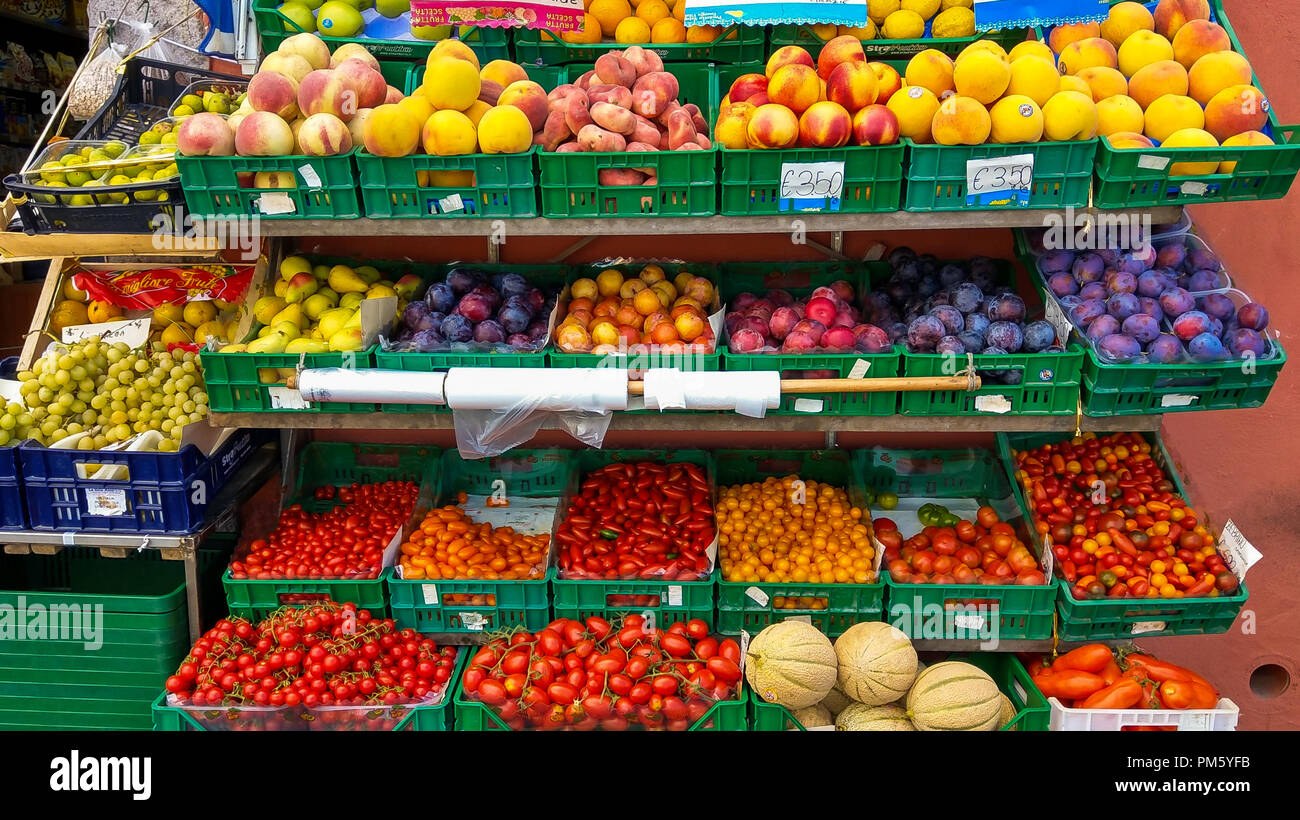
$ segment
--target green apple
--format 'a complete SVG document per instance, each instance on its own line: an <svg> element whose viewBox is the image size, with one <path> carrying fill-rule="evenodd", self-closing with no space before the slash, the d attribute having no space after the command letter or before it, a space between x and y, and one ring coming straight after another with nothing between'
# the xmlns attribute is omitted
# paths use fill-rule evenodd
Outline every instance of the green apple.
<svg viewBox="0 0 1300 820"><path fill-rule="evenodd" d="M317 30L322 35L337 37L352 37L357 35L364 29L364 21L359 11L347 2L343 0L328 0L320 8L317 15Z"/></svg>
<svg viewBox="0 0 1300 820"><path fill-rule="evenodd" d="M287 33L296 33L300 31L316 31L316 23L313 9L299 0L294 0L280 5L277 10L288 19L282 22L282 28Z"/></svg>
<svg viewBox="0 0 1300 820"><path fill-rule="evenodd" d="M444 26L412 26L411 31L413 36L418 39L429 41L439 41L445 39L450 36L452 27L449 24Z"/></svg>

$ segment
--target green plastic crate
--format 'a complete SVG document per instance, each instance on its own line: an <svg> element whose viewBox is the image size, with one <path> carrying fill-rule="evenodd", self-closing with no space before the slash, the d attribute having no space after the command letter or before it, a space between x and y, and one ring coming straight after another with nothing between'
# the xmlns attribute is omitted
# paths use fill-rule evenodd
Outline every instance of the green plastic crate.
<svg viewBox="0 0 1300 820"><path fill-rule="evenodd" d="M366 37L339 37L320 35L332 52L345 43L359 43L377 57L404 60L425 58L438 41L414 39L374 39ZM264 52L274 51L284 39L302 30L278 10L283 0L253 0L252 9ZM469 45L482 62L497 59L510 59L508 29L483 27L462 27L459 39Z"/></svg>
<svg viewBox="0 0 1300 820"><path fill-rule="evenodd" d="M1277 144L1272 146L1224 148L1162 148L1138 150L1113 149L1107 137L1101 138L1096 158L1097 179L1093 204L1099 208L1125 208L1164 205L1278 199L1286 196L1300 169L1300 126L1283 126L1278 123L1275 110L1269 110L1265 130ZM1230 162L1237 162L1233 172L1170 176L1173 162ZM1244 56L1245 52L1224 10L1221 0L1211 0L1211 20L1217 21L1228 34L1232 50ZM1262 90L1258 77L1253 75L1251 84ZM1151 162L1152 157L1163 161Z"/></svg>
<svg viewBox="0 0 1300 820"><path fill-rule="evenodd" d="M338 505L336 500L316 500L311 492L318 487L373 483L397 480L418 482L421 486L421 501L417 501L417 510L430 504L437 494L441 451L437 447L313 442L306 445L300 453L297 481L285 505L300 504L309 512L324 512ZM311 605L322 601L351 602L378 615L388 615L388 601L382 576L376 579L234 580L228 571L221 576L231 615L257 620L284 605Z"/></svg>
<svg viewBox="0 0 1300 820"><path fill-rule="evenodd" d="M739 294L748 292L761 297L770 289L783 289L800 298L808 296L816 288L844 279L854 285L858 306L871 286L866 270L849 262L822 262L724 263L718 267L723 300L731 304ZM899 376L900 358L897 347L887 353L871 354L862 353L746 354L725 351L724 364L728 371L772 371L833 370L838 377L847 377L866 362L865 378L886 378ZM779 409L767 411L769 415L799 415L809 412L850 416L883 416L896 414L898 399L898 392L876 393L824 393L783 395Z"/></svg>
<svg viewBox="0 0 1300 820"><path fill-rule="evenodd" d="M688 731L748 731L746 687L742 681L738 699L733 701L719 701L712 706L697 723L689 727ZM510 731L509 727L490 708L478 701L466 699L458 686L454 702L455 714L455 731Z"/></svg>
<svg viewBox="0 0 1300 820"><path fill-rule="evenodd" d="M453 709L451 705L455 694L459 692L463 670L468 660L469 650L461 648L441 702L435 705L397 706L391 708L389 718L396 718L397 722L389 731L450 731L452 726ZM152 725L153 731L210 731L205 726L189 714L187 710L166 705L166 693L153 699L151 706ZM222 709L214 709L206 712L214 718L221 713ZM302 721L303 730L310 730L311 721ZM379 731L383 726L377 725L365 731Z"/></svg>
<svg viewBox="0 0 1300 820"><path fill-rule="evenodd" d="M188 157L177 154L176 159L188 209L193 216L254 216L269 220L310 219L348 219L361 217L357 174L352 152L342 155L323 157L300 155L269 157L216 156ZM241 185L239 175L278 171L294 180L293 187L254 188L250 178L247 185ZM261 201L264 194L277 194L272 199L283 200L286 196L293 208L289 213L267 213L265 209L273 209L271 200ZM310 168L316 179L304 178L301 168Z"/></svg>
<svg viewBox="0 0 1300 820"><path fill-rule="evenodd" d="M1016 717L999 731L1048 731L1050 706L1030 678L1023 665L1014 654L1006 653L953 654L947 660L966 662L978 667L992 676L1002 693L1007 696L1017 711ZM751 690L749 699L752 731L806 731L789 710L779 705L765 702Z"/></svg>
<svg viewBox="0 0 1300 820"><path fill-rule="evenodd" d="M1067 642L1083 642L1126 639L1143 635L1153 636L1218 634L1229 631L1250 596L1245 583L1241 584L1237 593L1228 596L1172 599L1156 598L1137 598L1086 600L1075 600L1066 581L1060 581L1057 597L1057 639ZM997 437L999 453L1023 511L1030 511L1023 488L1015 476L1014 450L1030 449L1065 440L1060 434L1011 434L999 433ZM1152 445L1152 456L1174 486L1176 492L1194 506L1175 468L1174 462L1158 433L1142 433ZM1039 550L1047 547L1047 543L1040 543Z"/></svg>
<svg viewBox="0 0 1300 820"><path fill-rule="evenodd" d="M721 32L715 41L704 43L644 43L645 49L657 53L667 64L691 61L722 63L741 63L766 60L766 33L764 27L735 24ZM606 42L591 44L575 44L564 42L559 35L545 30L521 28L514 30L514 56L520 63L551 66L572 63L589 63L610 50L626 48L625 44Z"/></svg>
<svg viewBox="0 0 1300 820"><path fill-rule="evenodd" d="M930 36L930 21L926 21L926 37L915 39L889 40L879 37L861 42L869 61L892 59L906 59L923 50L936 49L954 58L969 45L981 39L991 40L1008 50L1028 38L1029 28L1015 28L989 32L980 32L971 37L935 38ZM811 26L790 24L771 26L769 53L783 46L800 46L816 59L826 41L821 38Z"/></svg>
<svg viewBox="0 0 1300 820"><path fill-rule="evenodd" d="M450 219L534 217L538 215L534 158L538 150L534 147L522 154L473 154L458 156L433 156L416 154L402 157L376 157L359 148L355 153L359 176L361 194L367 216L373 218L446 218ZM439 172L470 172L473 176L471 185L448 187L431 187L418 182L421 176Z"/></svg>
<svg viewBox="0 0 1300 820"><path fill-rule="evenodd" d="M908 157L907 181L904 210L922 212L960 210L1005 210L1000 206L967 205L967 163L972 160L1030 154L1034 156L1033 181L1028 209L1058 209L1066 207L1083 207L1089 204L1094 162L1098 140L969 146L920 145L904 137Z"/></svg>
<svg viewBox="0 0 1300 820"><path fill-rule="evenodd" d="M544 349L532 352L500 353L490 351L454 350L430 353L387 351L381 345L374 351L374 367L383 370L399 370L409 372L441 372L453 367L498 368L546 368L547 354ZM564 265L475 264L469 266L476 270L505 273L512 272L522 275L549 295L558 292L564 284L570 268ZM378 407L384 412L413 413L445 413L451 410L444 405L427 405L386 403ZM462 266L458 264L435 265L425 279L429 283L438 281L452 268Z"/></svg>
<svg viewBox="0 0 1300 820"><path fill-rule="evenodd" d="M1170 365L1148 364L1112 364L1101 361L1089 345L1083 362L1083 412L1090 416L1136 415L1259 407L1265 403L1286 362L1286 355L1279 339L1269 338L1277 353L1273 358L1256 360L1250 373L1239 361Z"/></svg>
<svg viewBox="0 0 1300 820"><path fill-rule="evenodd" d="M548 579L495 581L472 579L405 580L397 577L394 569L389 568L384 577L398 625L435 633L484 633L521 625L531 631L543 628L551 621ZM564 450L513 450L501 456L471 461L463 460L457 451L449 450L442 455L440 474L440 496L435 503L438 507L454 503L458 492L491 496L498 487L497 481L503 481L506 498L555 498L558 502L568 488L574 453ZM483 603L447 602L447 596L483 596ZM557 506L557 520L564 512Z"/></svg>
<svg viewBox="0 0 1300 820"><path fill-rule="evenodd" d="M923 613L944 612L944 639L978 642L993 639L1050 639L1057 591L1055 578L1042 586L1012 586L899 584L886 574L888 590L886 620L911 638L931 637L916 620L918 608ZM1015 505L1004 468L995 454L984 450L897 450L874 448L854 453L866 487L877 494L890 491L902 498L975 499L981 506L995 501ZM1020 535L1027 545L1036 546L1021 520ZM979 621L955 621L958 613L971 615ZM980 608L963 610L962 605Z"/></svg>
<svg viewBox="0 0 1300 820"><path fill-rule="evenodd" d="M714 626L714 593L716 570L709 579L700 581L660 581L641 579L599 580L566 580L559 577L558 569L553 563L548 572L555 617L583 619L592 616L609 618L620 613L652 613L659 624L666 624L698 618ZM703 468L712 485L712 459L707 452L699 450L586 450L578 453L570 475L568 491L561 503L561 513L557 520L557 528L564 519L569 497L578 491L581 481L590 472L615 462L653 461L663 463L689 463ZM640 602L629 596L640 596Z"/></svg>
<svg viewBox="0 0 1300 820"><path fill-rule="evenodd" d="M68 547L53 555L0 555L0 605L16 608L22 599L27 607L103 607L96 617L93 648L86 646L85 638L66 635L66 639L0 640L0 728L8 730L62 729L67 730L147 729L149 705L161 679L172 672L190 648L183 562L164 560L159 552L148 551L119 559L103 558L93 549ZM223 549L199 549L199 584L206 585L218 575L226 554Z"/></svg>
<svg viewBox="0 0 1300 820"><path fill-rule="evenodd" d="M857 622L883 620L885 585L883 581L870 584L754 583L725 581L719 572L718 589L718 630L725 634L737 634L743 630L755 634L769 624L792 617L809 618L813 624L833 639ZM720 487L795 474L802 479L827 483L845 488L851 501L865 511L869 508L860 476L848 452L835 450L719 450L714 453L716 483ZM816 608L777 609L775 602L776 597L818 599Z"/></svg>
<svg viewBox="0 0 1300 820"><path fill-rule="evenodd" d="M538 153L542 214L547 217L630 217L709 216L717 214L717 150L695 151ZM673 65L673 73L679 81L679 102L697 104L708 123L716 121L718 99L713 64L682 63ZM658 181L656 186L615 186L599 184L599 170L619 168L655 168ZM586 64L568 66L567 78L571 83L592 67Z"/></svg>
<svg viewBox="0 0 1300 820"><path fill-rule="evenodd" d="M1014 385L986 383L976 391L915 391L902 393L901 412L906 415L977 415L995 410L985 408L1003 404L982 397L998 396L1010 403L1010 415L1071 415L1077 413L1083 348L1071 342L1062 353L1022 353L1003 355L972 354L971 360L978 374L987 371L1020 371L1022 383ZM937 354L913 354L904 349L901 354L904 376L909 377L928 377L951 376L967 367L966 358Z"/></svg>
<svg viewBox="0 0 1300 820"><path fill-rule="evenodd" d="M904 175L904 146L900 143L886 146L849 146L832 149L738 150L719 148L720 214L741 215L817 212L868 213L897 211L900 206ZM833 162L844 162L843 192L837 201L823 196L797 200L780 197L784 163ZM735 79L746 73L764 73L763 64L717 68L717 97L719 101L726 95ZM716 124L716 116L709 121Z"/></svg>

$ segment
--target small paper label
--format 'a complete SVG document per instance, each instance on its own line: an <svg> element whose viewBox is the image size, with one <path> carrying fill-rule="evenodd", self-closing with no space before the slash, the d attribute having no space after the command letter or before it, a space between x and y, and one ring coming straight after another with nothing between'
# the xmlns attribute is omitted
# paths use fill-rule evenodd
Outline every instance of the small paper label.
<svg viewBox="0 0 1300 820"><path fill-rule="evenodd" d="M1057 301L1050 297L1045 299L1045 317L1055 330L1058 342L1063 345L1067 343L1073 328L1072 324Z"/></svg>
<svg viewBox="0 0 1300 820"><path fill-rule="evenodd" d="M954 626L959 629L975 631L979 631L984 629L986 622L985 617L980 615L962 614L955 614L953 620Z"/></svg>
<svg viewBox="0 0 1300 820"><path fill-rule="evenodd" d="M1179 731L1210 731L1213 721L1213 715L1203 711L1193 711L1180 715L1178 726Z"/></svg>
<svg viewBox="0 0 1300 820"><path fill-rule="evenodd" d="M468 630L475 631L482 631L485 627L486 619L483 614L475 612L460 612L460 619L463 627Z"/></svg>
<svg viewBox="0 0 1300 820"><path fill-rule="evenodd" d="M310 189L319 189L323 186L321 180L315 169L310 164L304 164L297 169L304 182Z"/></svg>
<svg viewBox="0 0 1300 820"><path fill-rule="evenodd" d="M87 506L87 514L93 516L108 516L112 517L125 515L128 511L126 493L125 489L86 489L85 494Z"/></svg>
<svg viewBox="0 0 1300 820"><path fill-rule="evenodd" d="M860 379L865 377L870 368L871 363L863 359L857 359L848 374L848 378L853 379Z"/></svg>
<svg viewBox="0 0 1300 820"><path fill-rule="evenodd" d="M266 192L259 197L257 201L258 208L261 213L267 215L279 215L296 213L296 205L287 192Z"/></svg>
<svg viewBox="0 0 1300 820"><path fill-rule="evenodd" d="M1195 403L1199 400L1198 396L1182 394L1168 394L1161 397L1161 407L1186 407Z"/></svg>
<svg viewBox="0 0 1300 820"><path fill-rule="evenodd" d="M1012 156L967 160L967 204L988 207L1009 207L1028 208L1032 194L1034 163L1034 154L1021 154Z"/></svg>
<svg viewBox="0 0 1300 820"><path fill-rule="evenodd" d="M801 622L811 624L812 622L811 615L795 615L784 618L783 620Z"/></svg>
<svg viewBox="0 0 1300 820"><path fill-rule="evenodd" d="M980 412L987 412L1000 414L1009 413L1012 409L1012 405L1009 399L1003 395L983 395L975 397L975 409Z"/></svg>
<svg viewBox="0 0 1300 820"><path fill-rule="evenodd" d="M1054 567L1055 556L1050 546L1046 546L1041 557L1041 564L1048 584L1052 583Z"/></svg>
<svg viewBox="0 0 1300 820"><path fill-rule="evenodd" d="M750 586L745 591L746 596L761 606L767 607L770 602L770 596L763 590L755 586Z"/></svg>
<svg viewBox="0 0 1300 820"><path fill-rule="evenodd" d="M1163 632L1167 627L1167 623L1163 621L1153 621L1149 622L1137 622L1133 624L1130 630L1131 634L1136 635Z"/></svg>
<svg viewBox="0 0 1300 820"><path fill-rule="evenodd" d="M1263 556L1240 532L1234 522L1228 520L1222 528L1217 548L1226 566L1236 575L1239 580L1244 581L1246 574Z"/></svg>
<svg viewBox="0 0 1300 820"><path fill-rule="evenodd" d="M102 342L109 344L124 343L133 349L143 346L148 339L150 331L150 317L143 317L138 319L94 324L87 324L64 327L61 333L63 344L71 344L95 336L99 337Z"/></svg>
<svg viewBox="0 0 1300 820"><path fill-rule="evenodd" d="M820 399L798 398L794 404L794 411L804 413L819 413L823 411L824 405L824 401Z"/></svg>
<svg viewBox="0 0 1300 820"><path fill-rule="evenodd" d="M668 606L681 606L683 603L683 593L681 585L668 585Z"/></svg>
<svg viewBox="0 0 1300 820"><path fill-rule="evenodd" d="M439 600L437 586L433 584L422 584L421 589L425 605L439 605Z"/></svg>
<svg viewBox="0 0 1300 820"><path fill-rule="evenodd" d="M740 633L740 666L743 673L747 656L747 651L751 638L750 634L746 631L742 629Z"/></svg>
<svg viewBox="0 0 1300 820"><path fill-rule="evenodd" d="M439 200L440 211L444 213L464 210L464 205L463 200L460 194L455 193Z"/></svg>
<svg viewBox="0 0 1300 820"><path fill-rule="evenodd" d="M304 400L298 390L285 387L273 386L268 389L272 409L280 409L303 410L310 408L310 403Z"/></svg>
<svg viewBox="0 0 1300 820"><path fill-rule="evenodd" d="M1170 158L1161 156L1149 155L1140 155L1137 163L1139 168L1162 171L1169 167L1170 162Z"/></svg>
<svg viewBox="0 0 1300 820"><path fill-rule="evenodd" d="M822 162L787 162L782 164L781 173L780 210L815 211L839 211L843 190L845 174L843 160Z"/></svg>
<svg viewBox="0 0 1300 820"><path fill-rule="evenodd" d="M1193 196L1202 196L1206 194L1209 188L1208 184L1202 182L1192 181L1187 181L1180 184L1179 188L1182 193Z"/></svg>

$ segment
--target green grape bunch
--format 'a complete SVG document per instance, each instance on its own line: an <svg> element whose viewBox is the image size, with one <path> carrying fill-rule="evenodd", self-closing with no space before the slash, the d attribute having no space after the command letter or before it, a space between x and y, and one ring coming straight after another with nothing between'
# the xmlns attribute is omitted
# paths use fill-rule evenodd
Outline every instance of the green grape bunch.
<svg viewBox="0 0 1300 820"><path fill-rule="evenodd" d="M10 401L0 416L0 447L31 439L46 447L75 435L78 450L98 450L153 430L164 436L156 449L169 453L178 450L184 426L204 419L208 412L208 397L195 352L169 352L160 344L134 350L124 343L106 344L94 336L69 345L60 345L39 359L31 370L17 373L25 405Z"/></svg>

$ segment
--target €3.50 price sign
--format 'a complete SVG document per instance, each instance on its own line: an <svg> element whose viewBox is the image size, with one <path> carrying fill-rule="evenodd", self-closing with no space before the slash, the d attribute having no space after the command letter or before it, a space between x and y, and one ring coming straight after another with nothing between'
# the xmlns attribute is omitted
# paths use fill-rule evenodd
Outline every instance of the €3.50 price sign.
<svg viewBox="0 0 1300 820"><path fill-rule="evenodd" d="M845 180L844 161L826 161L822 162L786 162L781 165L780 211L839 211Z"/></svg>
<svg viewBox="0 0 1300 820"><path fill-rule="evenodd" d="M1025 208L1029 206L1033 185L1034 157L1032 153L967 161L966 204L984 207L1016 207Z"/></svg>

